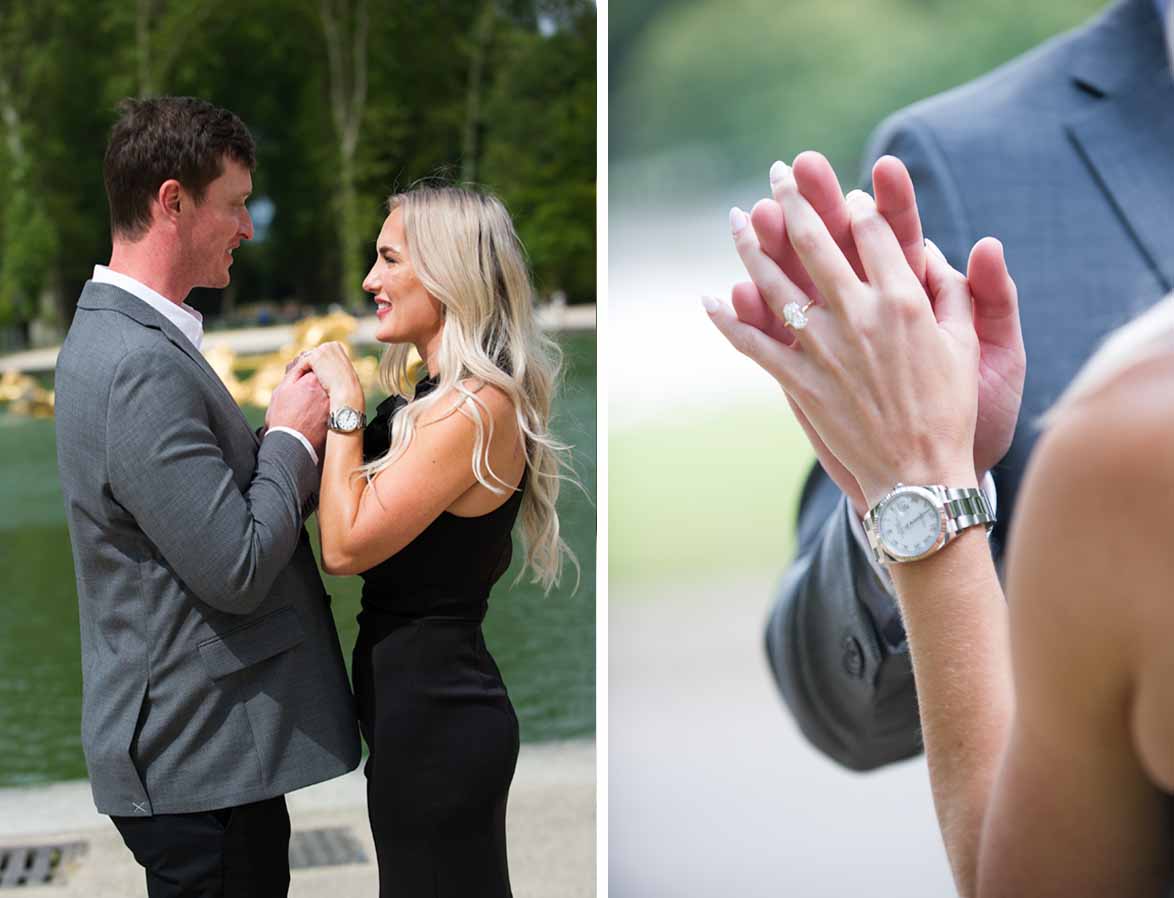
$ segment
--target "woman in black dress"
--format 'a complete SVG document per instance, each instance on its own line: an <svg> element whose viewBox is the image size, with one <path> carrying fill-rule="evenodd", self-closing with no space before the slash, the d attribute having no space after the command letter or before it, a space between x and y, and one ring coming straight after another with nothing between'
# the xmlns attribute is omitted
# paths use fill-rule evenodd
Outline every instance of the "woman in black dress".
<svg viewBox="0 0 1174 898"><path fill-rule="evenodd" d="M540 333L533 316L533 296L520 245L504 207L495 198L459 188L421 188L393 197L376 245L377 258L363 285L377 303L377 339L388 344L380 375L392 394L364 432L356 422L365 400L346 350L337 342L314 349L299 364L314 371L330 396L332 415L318 508L323 565L330 574L361 573L365 582L352 670L362 731L371 755L367 763L369 814L380 863L380 896L510 896L505 844L505 805L518 754L518 722L497 667L487 650L480 629L491 587L511 563L513 525L518 518L531 577L548 589L558 581L564 557L574 559L561 539L555 505L563 447L546 429L558 366L558 348ZM427 374L415 383L413 347Z"/></svg>

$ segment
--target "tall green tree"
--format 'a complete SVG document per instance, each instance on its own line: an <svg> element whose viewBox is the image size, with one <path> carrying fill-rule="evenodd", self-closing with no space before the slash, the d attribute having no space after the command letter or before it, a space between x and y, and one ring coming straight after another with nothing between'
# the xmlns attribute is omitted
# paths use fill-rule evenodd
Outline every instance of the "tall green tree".
<svg viewBox="0 0 1174 898"><path fill-rule="evenodd" d="M190 42L191 36L198 33L207 22L223 9L224 4L207 0L192 2L188 0L135 0L134 13L134 43L137 79L137 97L147 97L167 94L166 86L175 65Z"/></svg>
<svg viewBox="0 0 1174 898"><path fill-rule="evenodd" d="M218 317L263 299L304 307L360 298L362 279L388 194L433 176L474 180L503 195L515 216L543 288L590 299L594 272L594 5L574 0L439 0L418 4L341 0L254 0L233 4L216 0L187 4L172 0L1 0L0 5L0 324L26 340L36 318L67 322L94 263L108 259L111 244L100 162L119 98L150 94L197 95L237 112L258 140L254 198L273 213L268 229L237 252L229 291L198 291L193 300L215 322Z"/></svg>
<svg viewBox="0 0 1174 898"><path fill-rule="evenodd" d="M32 322L39 320L52 338L59 322L52 290L54 282L52 265L58 236L40 188L42 172L33 142L36 136L34 100L46 72L48 52L39 39L48 23L44 9L26 2L0 7L0 119L4 132L5 165L2 235L0 239L0 326L17 327L24 332Z"/></svg>
<svg viewBox="0 0 1174 898"><path fill-rule="evenodd" d="M592 301L595 289L596 121L596 16L593 2L562 2L552 33L515 27L510 35L486 115L491 124L487 137L484 179L500 193L512 212L520 236L528 250L538 288L546 294L562 291L572 301Z"/></svg>

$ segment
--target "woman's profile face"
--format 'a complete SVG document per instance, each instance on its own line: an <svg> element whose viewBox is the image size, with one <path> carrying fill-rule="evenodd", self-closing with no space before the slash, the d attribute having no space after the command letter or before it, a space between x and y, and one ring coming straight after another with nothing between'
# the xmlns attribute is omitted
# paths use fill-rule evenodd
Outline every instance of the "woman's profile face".
<svg viewBox="0 0 1174 898"><path fill-rule="evenodd" d="M376 260L363 282L363 289L374 295L378 323L375 334L379 341L385 343L414 343L426 360L443 330L443 308L441 303L427 292L417 276L407 248L402 209L396 208L386 217L376 242Z"/></svg>

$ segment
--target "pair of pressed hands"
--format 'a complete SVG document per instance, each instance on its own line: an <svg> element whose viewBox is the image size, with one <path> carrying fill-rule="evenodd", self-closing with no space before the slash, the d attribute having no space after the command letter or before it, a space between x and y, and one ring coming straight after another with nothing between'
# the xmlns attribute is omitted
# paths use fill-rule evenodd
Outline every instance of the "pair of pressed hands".
<svg viewBox="0 0 1174 898"><path fill-rule="evenodd" d="M858 190L844 197L831 165L819 153L802 153L791 168L780 162L771 168L772 198L759 201L748 216L736 208L730 212L735 244L752 281L734 286L731 307L707 297L704 305L725 338L779 381L824 470L862 516L898 482L973 485L1009 450L1020 406L1026 366L1015 285L1007 270L1000 242L984 237L971 250L966 276L954 270L933 244L924 242L911 177L898 158L882 156L872 171L875 199ZM783 325L782 308L791 301L803 305L813 299L808 328L798 333Z"/></svg>
<svg viewBox="0 0 1174 898"><path fill-rule="evenodd" d="M313 373L330 399L330 408L335 409L345 405L362 410L364 399L361 384L346 347L341 342L331 341L302 354L292 362L287 374L296 378Z"/></svg>
<svg viewBox="0 0 1174 898"><path fill-rule="evenodd" d="M287 366L283 379L275 389L265 419L265 429L280 426L288 427L304 434L321 458L325 445L327 416L331 409L346 405L362 410L364 403L362 388L345 347L339 342L329 342L300 355Z"/></svg>

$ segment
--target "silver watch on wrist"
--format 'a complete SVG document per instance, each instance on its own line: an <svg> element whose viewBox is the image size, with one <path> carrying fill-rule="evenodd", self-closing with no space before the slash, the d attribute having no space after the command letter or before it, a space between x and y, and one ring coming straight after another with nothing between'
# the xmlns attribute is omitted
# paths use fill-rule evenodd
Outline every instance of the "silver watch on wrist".
<svg viewBox="0 0 1174 898"><path fill-rule="evenodd" d="M352 433L366 427L366 414L348 406L342 406L330 412L327 422L327 429L340 433Z"/></svg>
<svg viewBox="0 0 1174 898"><path fill-rule="evenodd" d="M941 485L911 486L899 484L872 507L863 519L863 528L878 563L896 563L916 561L934 554L954 539L961 530L982 524L990 532L995 522L995 516L985 493L979 488L951 488Z"/></svg>

